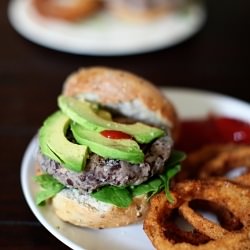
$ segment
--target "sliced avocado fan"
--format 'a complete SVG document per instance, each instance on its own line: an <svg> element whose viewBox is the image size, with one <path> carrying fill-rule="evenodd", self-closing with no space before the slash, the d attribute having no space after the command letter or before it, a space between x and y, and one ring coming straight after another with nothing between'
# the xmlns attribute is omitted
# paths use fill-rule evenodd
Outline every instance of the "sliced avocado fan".
<svg viewBox="0 0 250 250"><path fill-rule="evenodd" d="M66 167L74 171L79 172L85 167L86 161L88 154L88 149L85 145L80 145L70 142L65 136L70 123L70 118L64 114L59 110L48 117L39 131L39 145L42 153L52 159L62 164Z"/></svg>
<svg viewBox="0 0 250 250"><path fill-rule="evenodd" d="M89 130L100 132L104 130L114 130L123 132L128 134L134 137L137 142L142 143L148 143L155 139L164 135L164 131L160 129L146 125L142 123L138 122L134 124L123 124L112 121L112 120L108 121L97 114L91 107L88 102L78 100L75 98L67 96L59 96L58 100L58 104L62 111L74 121Z"/></svg>
<svg viewBox="0 0 250 250"><path fill-rule="evenodd" d="M134 164L144 162L144 154L137 143L137 142L131 139L110 139L103 136L99 133L94 131L88 130L76 123L71 123L71 129L74 137L79 144L85 145L89 147L91 151L105 158L124 160Z"/></svg>

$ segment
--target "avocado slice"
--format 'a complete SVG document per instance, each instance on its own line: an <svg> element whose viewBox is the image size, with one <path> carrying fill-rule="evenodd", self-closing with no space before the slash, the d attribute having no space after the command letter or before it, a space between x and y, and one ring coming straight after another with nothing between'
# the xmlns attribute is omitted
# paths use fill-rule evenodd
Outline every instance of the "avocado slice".
<svg viewBox="0 0 250 250"><path fill-rule="evenodd" d="M85 129L85 128L78 124L73 122L71 125L71 129L73 133L74 137L79 144L85 145L89 147L91 151L105 158L109 158L113 159L124 160L134 164L140 163L144 161L144 155L137 142L131 139L110 139L103 136L98 132Z"/></svg>
<svg viewBox="0 0 250 250"><path fill-rule="evenodd" d="M69 169L74 171L79 172L85 167L86 161L88 154L88 149L86 146L73 143L68 140L65 135L70 123L70 119L64 114L60 111L57 111L47 118L39 131L39 145L42 153L52 159L62 164Z"/></svg>
<svg viewBox="0 0 250 250"><path fill-rule="evenodd" d="M105 110L100 109L95 113L98 113L96 114L106 120L110 120L108 121L112 120L112 116L110 112L109 114L109 112Z"/></svg>
<svg viewBox="0 0 250 250"><path fill-rule="evenodd" d="M78 100L72 97L64 96L59 96L58 100L58 104L62 111L71 118L75 122L90 130L99 132L106 129L111 130L121 131L130 135L134 137L137 142L142 143L148 143L157 138L163 136L164 132L163 130L140 123L130 124L123 124L112 121L108 121L100 116L93 110L88 102Z"/></svg>

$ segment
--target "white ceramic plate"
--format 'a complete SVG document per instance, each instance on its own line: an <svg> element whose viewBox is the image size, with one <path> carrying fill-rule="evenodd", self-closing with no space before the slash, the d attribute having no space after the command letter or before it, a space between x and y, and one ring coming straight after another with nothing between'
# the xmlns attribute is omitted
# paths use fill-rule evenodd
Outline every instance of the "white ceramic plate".
<svg viewBox="0 0 250 250"><path fill-rule="evenodd" d="M37 141L36 136L30 143L24 155L21 168L21 183L24 195L29 206L39 221L56 237L69 247L75 249L100 250L106 249L113 250L136 250L140 249L147 250L153 249L151 243L144 233L141 225L142 224L113 229L93 230L79 228L63 222L61 221L54 215L50 206L40 207L36 207L34 200L35 193L37 192L38 188L32 179L35 174L35 170L34 167L37 148ZM200 118L205 116L211 112L220 115L224 115L236 118L250 122L250 104L244 102L233 98L213 93L196 90L185 89L181 88L169 88L163 90L172 101L174 104L181 118Z"/></svg>
<svg viewBox="0 0 250 250"><path fill-rule="evenodd" d="M181 42L188 38L198 31L203 25L206 15L203 7L199 4L194 4L183 10L149 23L145 24L133 24L124 22L116 19L104 11L99 13L87 20L79 22L74 24L61 21L52 20L41 18L36 12L31 4L31 0L11 0L9 7L8 14L10 22L15 29L19 33L29 40L40 45L56 50L78 54L97 55L104 55L108 56L115 55L126 55L147 52L162 48L165 48Z"/></svg>

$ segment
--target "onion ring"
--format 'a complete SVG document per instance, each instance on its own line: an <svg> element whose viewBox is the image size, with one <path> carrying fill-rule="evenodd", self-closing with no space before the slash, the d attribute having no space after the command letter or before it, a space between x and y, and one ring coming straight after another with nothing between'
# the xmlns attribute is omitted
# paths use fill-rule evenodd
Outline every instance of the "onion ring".
<svg viewBox="0 0 250 250"><path fill-rule="evenodd" d="M68 0L68 3L65 3L65 1L60 2L59 0L33 0L33 5L35 8L42 16L47 17L59 19L63 19L69 21L75 21L79 19L84 18L94 13L101 5L101 4L100 0Z"/></svg>
<svg viewBox="0 0 250 250"><path fill-rule="evenodd" d="M215 145L211 144L213 145L208 145L188 155L183 167L183 171L179 177L179 179L193 178L204 179L210 177L222 177L231 170L234 169L244 167L246 171L239 176L233 178L234 181L244 185L250 186L250 145L222 144Z"/></svg>
<svg viewBox="0 0 250 250"><path fill-rule="evenodd" d="M191 180L178 183L174 186L172 194L174 198L174 204L168 202L164 193L160 193L153 197L150 202L150 206L147 214L145 218L143 228L149 238L158 250L168 249L172 250L191 250L195 249L208 250L214 249L233 250L250 250L250 189L227 180L210 178L209 180ZM198 200L212 203L214 208L218 207L219 216L221 216L223 220L227 220L227 227L220 225L205 218L196 212L192 207L192 203ZM190 232L184 231L177 226L173 217L176 212L180 214L192 225L194 231ZM227 213L223 213L224 209L226 209Z"/></svg>

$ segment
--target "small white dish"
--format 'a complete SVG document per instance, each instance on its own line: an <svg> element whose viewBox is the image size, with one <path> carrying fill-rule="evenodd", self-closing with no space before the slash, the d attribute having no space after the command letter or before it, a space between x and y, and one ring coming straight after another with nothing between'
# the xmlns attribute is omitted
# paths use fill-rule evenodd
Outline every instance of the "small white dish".
<svg viewBox="0 0 250 250"><path fill-rule="evenodd" d="M76 227L61 221L54 215L52 208L48 205L44 207L38 207L35 203L35 195L38 189L37 184L32 180L35 174L35 170L37 147L37 139L35 136L27 148L24 155L21 167L21 185L26 200L33 213L45 228L61 241L69 247L73 249L100 250L106 249L113 250L136 250L140 249L147 250L152 250L153 248L151 243L144 232L141 224L112 229L93 230ZM174 104L181 118L201 118L207 116L208 113L212 113L237 118L250 123L250 104L234 98L214 93L204 91L179 88L164 88L163 91Z"/></svg>
<svg viewBox="0 0 250 250"><path fill-rule="evenodd" d="M10 22L15 30L27 39L37 44L56 50L77 54L112 56L117 55L126 55L147 52L172 46L185 40L197 32L203 25L206 18L204 7L200 4L193 4L184 10L178 11L174 13L146 24L134 24L115 19L107 11L103 11L88 19L77 23L73 23L43 18L39 16L29 0L11 0L9 5L8 12Z"/></svg>

